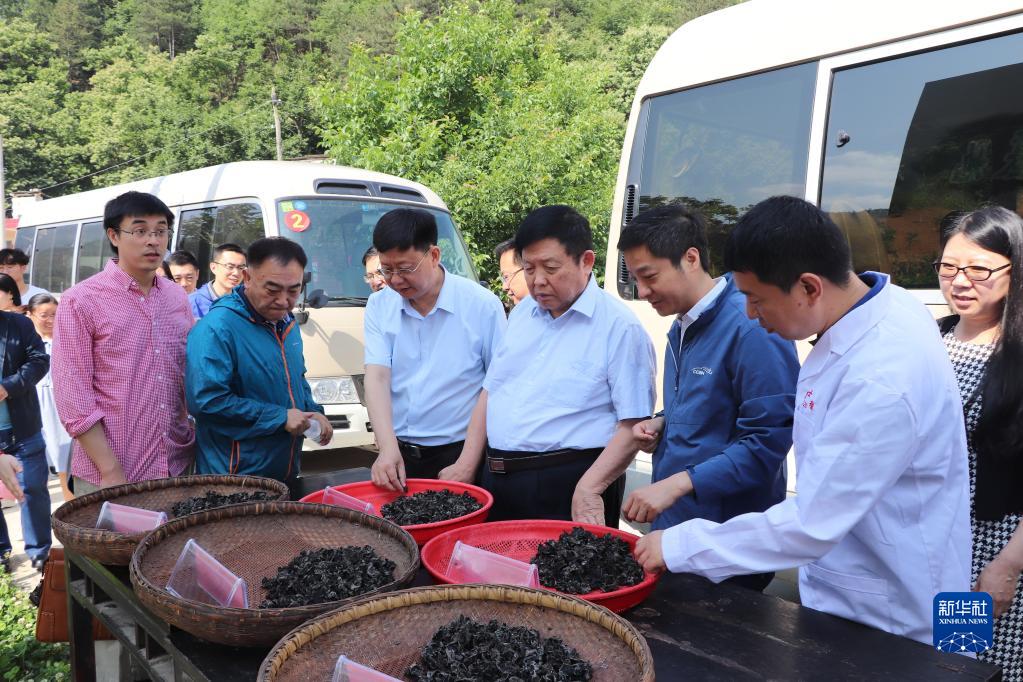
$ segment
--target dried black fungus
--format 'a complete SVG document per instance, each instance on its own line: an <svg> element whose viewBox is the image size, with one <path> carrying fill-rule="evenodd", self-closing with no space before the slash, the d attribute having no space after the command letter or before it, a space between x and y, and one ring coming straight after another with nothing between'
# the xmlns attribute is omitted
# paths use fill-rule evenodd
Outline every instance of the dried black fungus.
<svg viewBox="0 0 1023 682"><path fill-rule="evenodd" d="M608 592L627 586L638 584L645 577L642 568L634 558L630 547L625 541L608 533L600 537L580 527L575 527L570 532L566 531L557 539L541 543L530 563L538 565L539 581L543 586L572 594L584 594L597 590Z"/></svg>
<svg viewBox="0 0 1023 682"><path fill-rule="evenodd" d="M557 638L543 638L536 629L508 625L492 619L486 625L462 615L437 631L421 653L421 660L407 669L404 675L413 682L582 682L591 680L593 673L592 666L580 657L577 651Z"/></svg>
<svg viewBox="0 0 1023 682"><path fill-rule="evenodd" d="M278 568L276 576L263 578L262 587L267 590L266 597L258 608L281 608L302 606L340 600L369 592L394 581L394 572L396 565L393 561L379 557L373 548L367 545L304 550L285 566Z"/></svg>
<svg viewBox="0 0 1023 682"><path fill-rule="evenodd" d="M174 503L172 507L172 513L174 517L178 517L227 505L259 501L270 501L277 498L266 491L258 491L250 493L242 492L227 494L221 494L209 489L203 496L194 497Z"/></svg>
<svg viewBox="0 0 1023 682"><path fill-rule="evenodd" d="M401 526L415 525L442 521L464 516L481 509L483 505L468 492L457 495L447 489L437 491L425 491L406 496L402 496L381 507L381 516Z"/></svg>

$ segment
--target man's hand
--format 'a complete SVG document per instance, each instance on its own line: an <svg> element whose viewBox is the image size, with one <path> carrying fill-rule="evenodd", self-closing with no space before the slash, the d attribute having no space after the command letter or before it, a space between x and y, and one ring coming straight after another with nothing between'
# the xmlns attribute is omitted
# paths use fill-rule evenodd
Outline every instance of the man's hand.
<svg viewBox="0 0 1023 682"><path fill-rule="evenodd" d="M372 466L371 474L373 483L380 487L397 492L404 492L406 488L406 478L404 464L401 454L395 444L380 450Z"/></svg>
<svg viewBox="0 0 1023 682"><path fill-rule="evenodd" d="M600 525L605 525L605 507L600 491L577 485L572 498L571 509L573 522Z"/></svg>
<svg viewBox="0 0 1023 682"><path fill-rule="evenodd" d="M972 587L973 591L986 592L991 595L994 603L994 617L999 617L1008 610L1013 601L1021 571L1019 566L1014 566L1011 561L1004 559L1000 554L985 566L978 577L977 583Z"/></svg>
<svg viewBox="0 0 1023 682"><path fill-rule="evenodd" d="M317 442L321 446L325 446L331 441L333 433L333 428L329 421L324 415L317 412L307 413L310 419L319 422L321 431L320 436Z"/></svg>
<svg viewBox="0 0 1023 682"><path fill-rule="evenodd" d="M6 400L9 396L9 395L6 389L1 385L0 386L0 401Z"/></svg>
<svg viewBox="0 0 1023 682"><path fill-rule="evenodd" d="M22 465L15 457L4 453L0 453L0 480L15 498L19 502L24 501L24 494L18 482L17 474L22 471Z"/></svg>
<svg viewBox="0 0 1023 682"><path fill-rule="evenodd" d="M637 447L647 453L653 453L657 446L664 428L664 416L644 420L638 423L633 426L633 434Z"/></svg>
<svg viewBox="0 0 1023 682"><path fill-rule="evenodd" d="M440 480L445 480L470 484L474 484L476 473L476 468L463 464L461 458L450 465L439 471L437 478Z"/></svg>
<svg viewBox="0 0 1023 682"><path fill-rule="evenodd" d="M634 555L637 561L643 568L646 571L657 573L665 571L667 567L664 561L661 545L661 541L663 532L658 530L648 534L638 540L635 548Z"/></svg>
<svg viewBox="0 0 1023 682"><path fill-rule="evenodd" d="M100 471L101 478L99 488L106 488L127 483L128 482L121 466L115 461L114 465L110 469Z"/></svg>
<svg viewBox="0 0 1023 682"><path fill-rule="evenodd" d="M688 472L683 471L659 482L637 489L630 494L623 505L623 515L627 520L640 523L650 523L661 513L675 503L678 499L692 491L692 484Z"/></svg>
<svg viewBox="0 0 1023 682"><path fill-rule="evenodd" d="M285 430L294 435L302 435L305 430L309 428L309 417L310 413L293 408L287 410L287 417L285 425Z"/></svg>

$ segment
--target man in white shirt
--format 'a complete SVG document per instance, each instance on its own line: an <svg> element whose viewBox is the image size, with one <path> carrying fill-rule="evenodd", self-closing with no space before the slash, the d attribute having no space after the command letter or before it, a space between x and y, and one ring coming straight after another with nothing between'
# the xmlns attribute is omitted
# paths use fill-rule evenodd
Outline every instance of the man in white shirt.
<svg viewBox="0 0 1023 682"><path fill-rule="evenodd" d="M797 385L793 431L798 493L761 513L745 514L720 523L698 518L646 536L637 544L636 557L647 569L694 573L719 581L737 575L800 567L800 598L806 606L930 644L933 597L940 591L969 591L971 545L965 432L957 383L933 320L923 305L880 273L854 274L847 240L836 225L812 204L792 197L773 197L753 207L730 233L724 261L747 300L747 313L769 331L791 340L816 337L815 345L801 369Z"/></svg>
<svg viewBox="0 0 1023 682"><path fill-rule="evenodd" d="M617 527L624 489L623 462L629 462L636 453L631 426L651 415L654 399L655 358L651 339L626 306L599 288L591 273L595 257L590 226L584 217L568 206L545 206L527 215L514 238L530 294L511 311L506 339L489 370L470 431L475 437L484 431L488 442L481 480L496 499L488 519L549 518L602 524ZM459 480L471 480L480 464L483 452L467 447L462 457L443 475Z"/></svg>
<svg viewBox="0 0 1023 682"><path fill-rule="evenodd" d="M464 447L482 449L482 441L467 440L467 428L492 357L502 338L506 324L503 306L496 296L477 283L447 271L441 263L436 220L428 210L400 208L383 215L375 226L373 240L380 259L379 273L388 285L370 296L365 313L365 384L368 411L379 449L371 474L375 484L400 491L408 478L437 478L439 471L456 461Z"/></svg>
<svg viewBox="0 0 1023 682"><path fill-rule="evenodd" d="M13 278L19 289L22 305L27 305L32 297L41 293L49 293L46 289L33 285L26 284L25 275L30 261L28 256L21 249L13 248L0 249L0 274L6 274Z"/></svg>

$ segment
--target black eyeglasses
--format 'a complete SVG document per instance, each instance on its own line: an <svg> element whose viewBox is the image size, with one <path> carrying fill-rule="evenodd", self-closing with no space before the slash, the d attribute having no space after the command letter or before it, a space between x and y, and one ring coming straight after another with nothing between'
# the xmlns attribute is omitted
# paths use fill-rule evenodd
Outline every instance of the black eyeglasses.
<svg viewBox="0 0 1023 682"><path fill-rule="evenodd" d="M973 282L981 282L989 279L993 273L1009 268L1012 264L1006 264L997 268L990 268L982 266L971 265L959 267L952 264L939 261L935 261L932 265L938 276L947 279L953 279L957 276L959 272L963 272L968 279Z"/></svg>

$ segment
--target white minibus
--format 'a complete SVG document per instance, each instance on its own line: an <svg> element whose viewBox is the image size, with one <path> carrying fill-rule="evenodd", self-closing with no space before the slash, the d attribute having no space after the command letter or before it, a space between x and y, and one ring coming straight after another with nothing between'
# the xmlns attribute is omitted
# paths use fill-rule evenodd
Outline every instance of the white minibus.
<svg viewBox="0 0 1023 682"><path fill-rule="evenodd" d="M99 271L113 254L101 222L104 204L112 198L130 189L158 195L176 214L172 250L184 249L196 256L202 267L200 282L208 280L212 247L229 241L245 247L259 237L281 235L302 244L309 258L307 292L322 290L327 298L324 306L297 311L303 339L308 378L314 398L323 405L335 431L328 448L371 445L373 441L363 392L363 312L371 288L364 280L363 255L371 245L373 229L379 217L397 206L425 208L436 217L443 263L448 270L476 280L476 275L461 237L443 201L424 185L385 174L321 163L288 161L248 161L219 165L20 205L15 245L30 255L30 282L56 294ZM306 438L305 449L321 449Z"/></svg>

